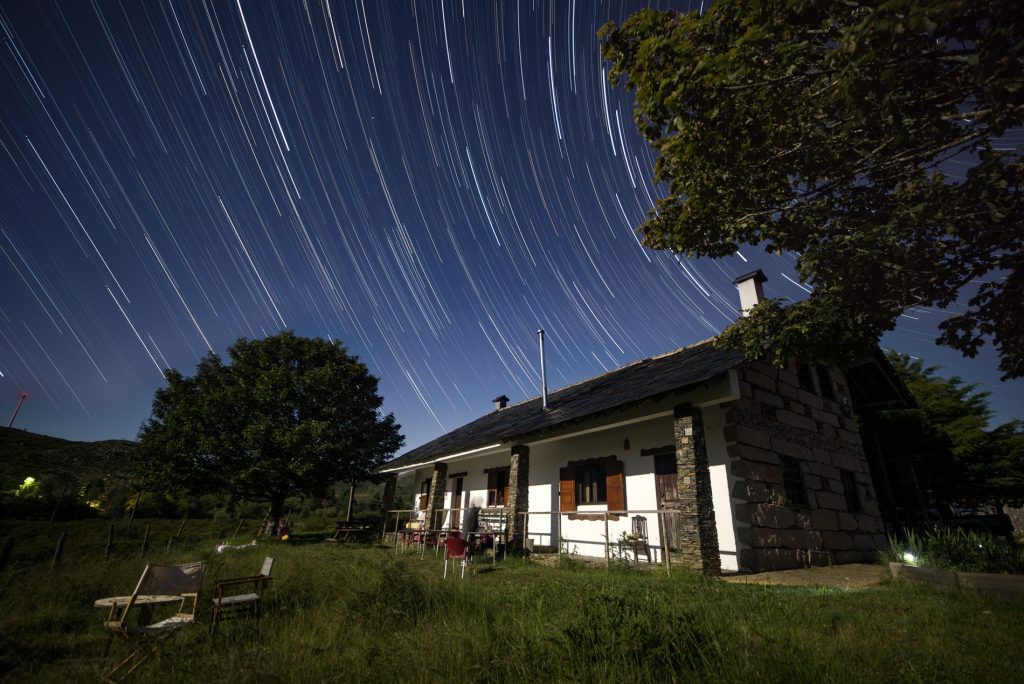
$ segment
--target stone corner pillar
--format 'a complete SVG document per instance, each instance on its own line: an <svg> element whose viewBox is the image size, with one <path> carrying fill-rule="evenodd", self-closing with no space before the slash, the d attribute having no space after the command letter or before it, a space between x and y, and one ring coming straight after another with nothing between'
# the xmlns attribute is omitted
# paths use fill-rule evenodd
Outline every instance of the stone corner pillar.
<svg viewBox="0 0 1024 684"><path fill-rule="evenodd" d="M510 517L508 522L509 528L509 541L512 549L521 551L525 546L525 536L524 515L529 509L529 447L524 445L516 445L511 448L509 479L509 491L508 510Z"/></svg>
<svg viewBox="0 0 1024 684"><path fill-rule="evenodd" d="M425 520L429 529L433 530L440 529L444 521L445 516L444 503L444 498L446 490L447 468L447 463L435 463L432 475L428 497L428 502L425 514Z"/></svg>
<svg viewBox="0 0 1024 684"><path fill-rule="evenodd" d="M690 404L682 404L674 407L674 428L677 469L677 487L680 513L676 516L683 563L687 568L711 576L720 575L721 567L708 460L701 409Z"/></svg>

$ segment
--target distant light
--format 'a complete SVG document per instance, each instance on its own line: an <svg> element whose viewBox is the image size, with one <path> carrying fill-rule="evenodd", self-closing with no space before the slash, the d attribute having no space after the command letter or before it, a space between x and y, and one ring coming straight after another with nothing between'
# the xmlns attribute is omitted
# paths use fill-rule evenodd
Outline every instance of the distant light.
<svg viewBox="0 0 1024 684"><path fill-rule="evenodd" d="M903 558L905 563L914 565L917 561L916 555L908 551L903 553Z"/></svg>

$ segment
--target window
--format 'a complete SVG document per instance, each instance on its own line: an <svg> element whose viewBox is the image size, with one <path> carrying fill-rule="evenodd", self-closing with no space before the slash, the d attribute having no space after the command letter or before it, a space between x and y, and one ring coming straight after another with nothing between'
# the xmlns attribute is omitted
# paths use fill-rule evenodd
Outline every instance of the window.
<svg viewBox="0 0 1024 684"><path fill-rule="evenodd" d="M834 401L836 398L834 387L829 370L826 366L817 363L816 370L820 392L822 397Z"/></svg>
<svg viewBox="0 0 1024 684"><path fill-rule="evenodd" d="M419 510L426 510L428 504L429 494L431 482L431 478L426 478L421 484L419 506Z"/></svg>
<svg viewBox="0 0 1024 684"><path fill-rule="evenodd" d="M841 480L848 512L853 513L859 513L862 509L855 474L851 471L845 470L841 470Z"/></svg>
<svg viewBox="0 0 1024 684"><path fill-rule="evenodd" d="M579 505L606 504L609 511L622 511L626 509L623 464L613 456L574 462L560 469L559 503L561 511L576 511Z"/></svg>
<svg viewBox="0 0 1024 684"><path fill-rule="evenodd" d="M577 466L575 474L575 499L577 505L588 504L607 503L606 467L604 463L593 463L591 464Z"/></svg>
<svg viewBox="0 0 1024 684"><path fill-rule="evenodd" d="M797 362L797 370L798 384L801 389L812 393L816 393L812 370L809 365L801 362Z"/></svg>
<svg viewBox="0 0 1024 684"><path fill-rule="evenodd" d="M487 506L492 507L503 506L507 505L508 499L509 479L510 467L506 466L504 467L494 468L485 470L488 476L488 491Z"/></svg>
<svg viewBox="0 0 1024 684"><path fill-rule="evenodd" d="M807 506L808 502L802 469L799 460L792 457L784 456L780 456L783 473L783 481L787 502L790 506Z"/></svg>

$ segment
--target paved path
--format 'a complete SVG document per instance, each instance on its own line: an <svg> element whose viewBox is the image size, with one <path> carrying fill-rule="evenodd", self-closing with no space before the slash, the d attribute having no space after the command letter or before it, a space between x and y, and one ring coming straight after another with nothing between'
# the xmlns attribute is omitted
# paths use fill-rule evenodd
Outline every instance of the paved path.
<svg viewBox="0 0 1024 684"><path fill-rule="evenodd" d="M802 568L798 569L726 576L721 577L724 582L766 585L810 586L820 586L850 588L863 588L877 584L890 575L888 569L880 565L858 564L846 564L834 566Z"/></svg>

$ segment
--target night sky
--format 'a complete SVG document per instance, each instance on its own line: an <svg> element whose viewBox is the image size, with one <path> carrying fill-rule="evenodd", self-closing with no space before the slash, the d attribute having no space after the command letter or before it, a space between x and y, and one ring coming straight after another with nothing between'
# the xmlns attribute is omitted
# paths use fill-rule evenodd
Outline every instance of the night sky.
<svg viewBox="0 0 1024 684"><path fill-rule="evenodd" d="M801 298L791 255L769 256L752 247L724 261L688 260L641 247L633 231L663 189L650 184L653 155L634 128L630 94L607 86L595 31L609 19L621 20L646 3L578 1L289 1L112 2L105 0L37 2L3 0L0 11L0 416L6 426L23 390L29 395L15 426L71 439L134 438L167 366L189 374L209 348L220 353L238 337L258 338L282 330L340 340L380 378L386 411L395 413L411 448L493 409L489 400L504 392L515 402L538 394L537 328L546 329L548 385L554 388L715 335L738 315L734 276L761 267L768 276L766 295ZM932 343L941 312L914 309L883 344L927 359L993 390L999 418L1024 417L1024 383L1000 383L991 346L974 362Z"/></svg>

